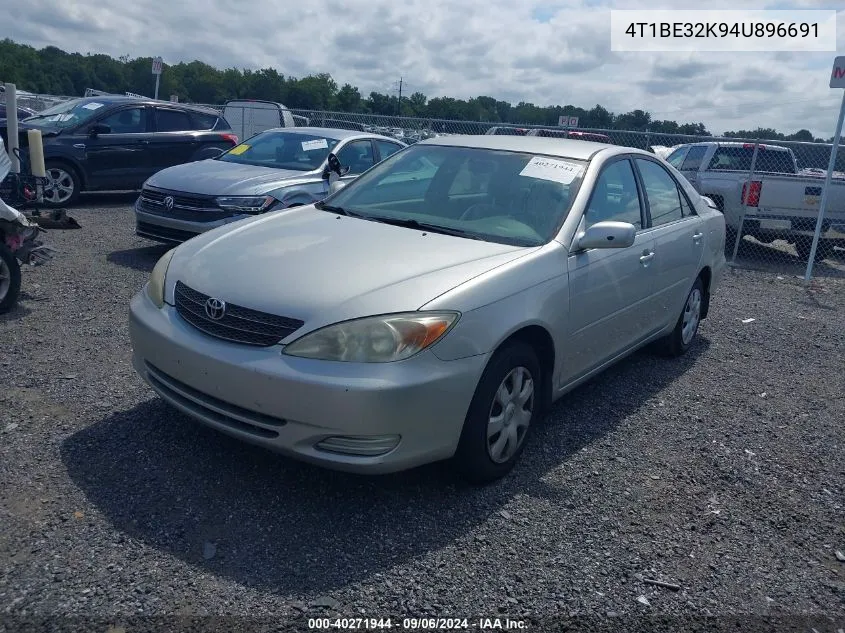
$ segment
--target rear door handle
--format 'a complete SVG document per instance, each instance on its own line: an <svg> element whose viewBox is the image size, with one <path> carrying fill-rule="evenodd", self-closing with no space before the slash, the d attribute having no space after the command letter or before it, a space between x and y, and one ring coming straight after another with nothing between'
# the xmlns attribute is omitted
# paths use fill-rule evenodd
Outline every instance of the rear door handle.
<svg viewBox="0 0 845 633"><path fill-rule="evenodd" d="M73 147L77 149L85 149L86 147L87 146L83 143L78 143L73 145Z"/></svg>
<svg viewBox="0 0 845 633"><path fill-rule="evenodd" d="M703 232L698 232L692 235L693 239L693 240L696 244L700 243L703 236Z"/></svg>
<svg viewBox="0 0 845 633"><path fill-rule="evenodd" d="M148 140L142 140L144 139L137 141L141 144L146 145L150 144L150 141Z"/></svg>

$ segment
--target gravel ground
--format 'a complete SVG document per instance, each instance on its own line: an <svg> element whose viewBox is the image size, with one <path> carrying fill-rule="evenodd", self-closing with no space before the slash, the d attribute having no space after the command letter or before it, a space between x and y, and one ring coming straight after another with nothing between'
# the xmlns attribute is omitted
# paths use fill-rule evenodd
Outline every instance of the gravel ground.
<svg viewBox="0 0 845 633"><path fill-rule="evenodd" d="M744 271L726 274L695 348L682 359L666 361L643 351L561 400L534 434L516 471L504 481L480 490L456 484L442 464L378 478L355 477L306 466L238 442L192 422L160 402L131 369L126 306L165 249L134 236L129 199L117 197L71 211L83 229L50 233L50 243L64 251L51 265L24 271L24 295L17 311L0 318L0 630L20 630L37 615L85 628L74 616L95 616L117 625L134 616L240 616L307 629L306 617L337 615L374 618L433 617L522 619L534 631L577 622L571 629L655 630L660 620L673 630L691 630L694 620L726 629L730 617L748 629L766 617L781 627L822 631L845 626L845 555L845 462L843 458L845 280L820 278L809 289L792 276ZM202 626L225 623L244 630L247 620L205 620ZM645 583L648 578L680 586L677 590Z"/></svg>

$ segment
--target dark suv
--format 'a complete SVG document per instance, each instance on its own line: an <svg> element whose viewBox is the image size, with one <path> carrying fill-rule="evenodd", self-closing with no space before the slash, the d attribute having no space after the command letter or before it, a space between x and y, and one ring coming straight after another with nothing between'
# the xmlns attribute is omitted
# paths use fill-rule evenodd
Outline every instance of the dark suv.
<svg viewBox="0 0 845 633"><path fill-rule="evenodd" d="M56 207L72 203L82 191L111 190L138 190L148 177L160 170L175 165L213 157L237 145L238 139L225 119L215 110L196 106L120 96L98 96L69 101L50 108L20 122L20 147L27 147L27 129L41 129L48 182L44 194L44 205ZM6 130L0 128L0 134L5 138Z"/></svg>

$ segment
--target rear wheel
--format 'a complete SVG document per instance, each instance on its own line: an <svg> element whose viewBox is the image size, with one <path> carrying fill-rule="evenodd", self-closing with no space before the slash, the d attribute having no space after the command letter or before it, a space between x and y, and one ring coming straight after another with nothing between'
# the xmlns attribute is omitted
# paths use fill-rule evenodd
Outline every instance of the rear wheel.
<svg viewBox="0 0 845 633"><path fill-rule="evenodd" d="M15 305L19 297L21 281L21 271L19 263L17 259L10 249L4 244L0 243L0 314L7 312Z"/></svg>
<svg viewBox="0 0 845 633"><path fill-rule="evenodd" d="M665 355L675 357L680 356L687 352L695 340L702 317L705 298L704 293L704 285L700 277L698 277L689 292L681 313L671 334L662 341L661 350Z"/></svg>
<svg viewBox="0 0 845 633"><path fill-rule="evenodd" d="M539 416L541 400L541 368L535 352L529 345L519 342L514 342L499 350L490 361L479 382L467 415L455 459L455 463L466 480L479 484L489 483L506 475L519 459L532 425Z"/></svg>
<svg viewBox="0 0 845 633"><path fill-rule="evenodd" d="M78 197L81 187L81 181L75 169L64 163L48 161L46 165L46 173L47 183L44 188L43 201L45 206L52 208L62 207L74 203Z"/></svg>

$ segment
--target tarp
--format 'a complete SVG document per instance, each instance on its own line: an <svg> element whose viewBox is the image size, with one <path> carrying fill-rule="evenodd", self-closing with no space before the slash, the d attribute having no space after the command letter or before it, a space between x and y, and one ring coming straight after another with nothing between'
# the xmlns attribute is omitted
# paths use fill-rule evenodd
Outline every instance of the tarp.
<svg viewBox="0 0 845 633"><path fill-rule="evenodd" d="M25 226L29 226L30 224L24 215L8 205L0 198L0 219L14 222L16 221ZM2 182L11 171L11 161L6 151L2 138L0 138L0 182Z"/></svg>

